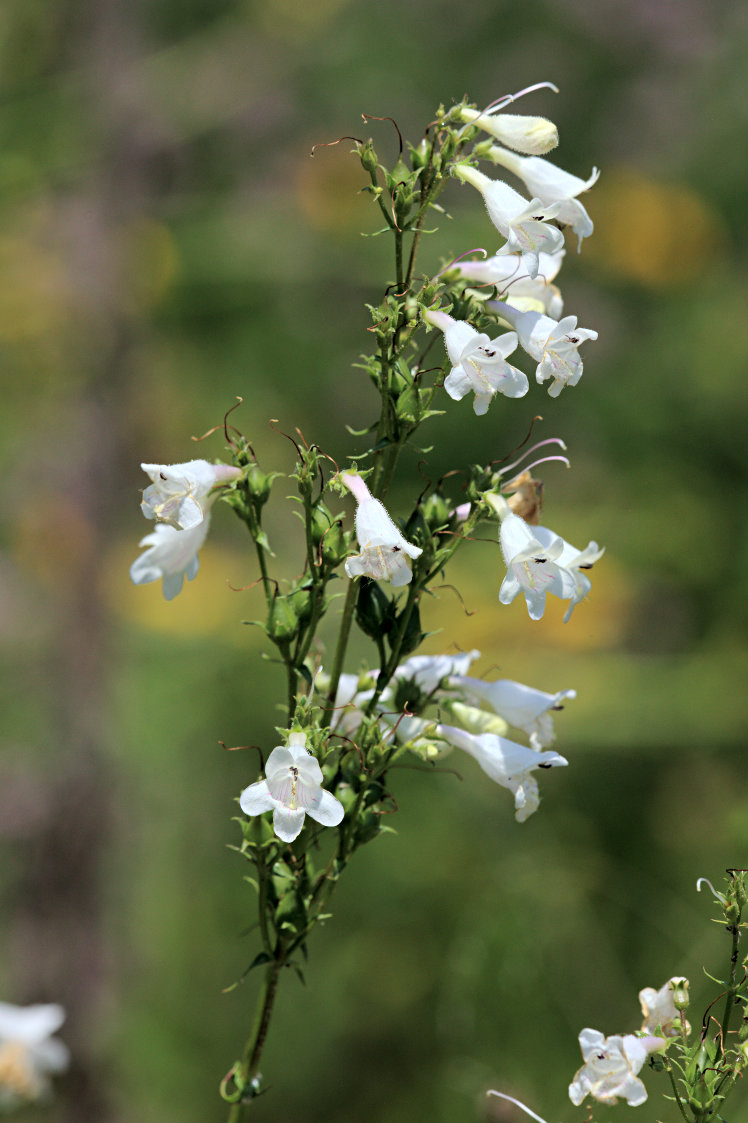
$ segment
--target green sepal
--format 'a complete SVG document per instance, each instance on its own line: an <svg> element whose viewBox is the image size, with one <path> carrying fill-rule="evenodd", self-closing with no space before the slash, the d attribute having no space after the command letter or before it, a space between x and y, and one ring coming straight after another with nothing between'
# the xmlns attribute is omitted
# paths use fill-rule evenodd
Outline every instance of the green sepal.
<svg viewBox="0 0 748 1123"><path fill-rule="evenodd" d="M363 576L360 580L355 616L356 622L365 635L376 640L390 633L396 620L396 603L386 595L375 580Z"/></svg>

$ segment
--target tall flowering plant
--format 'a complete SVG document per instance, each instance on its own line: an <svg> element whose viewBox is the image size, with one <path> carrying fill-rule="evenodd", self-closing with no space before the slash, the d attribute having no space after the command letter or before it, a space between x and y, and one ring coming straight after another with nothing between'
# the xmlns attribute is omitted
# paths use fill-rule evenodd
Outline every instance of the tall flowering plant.
<svg viewBox="0 0 748 1123"><path fill-rule="evenodd" d="M229 464L197 459L177 465L142 464L151 482L143 493L142 513L156 522L130 572L135 584L161 580L166 599L177 597L185 578L194 579L216 501L231 508L249 532L265 606L262 626L284 669L285 723L239 797L241 838L236 849L249 866L256 900L257 948L250 967L263 977L249 1037L219 1086L231 1123L246 1119L254 1098L264 1090L261 1062L279 986L307 953L310 938L355 851L385 831L385 816L398 809L391 767L409 753L425 772L449 752L471 756L489 779L510 793L517 822L523 822L540 807L540 774L569 763L555 748L554 716L576 693L568 684L527 684L475 675L478 651L433 655L417 654L424 638L419 607L457 551L468 549L477 526L488 527L500 546L504 567L497 575L496 627L504 605L523 595L531 621L542 620L549 594L567 603L566 620L591 591L590 571L604 553L594 539L579 548L542 523L542 482L532 474L544 461L568 463L560 437L543 439L516 456L499 434L516 400L544 387L552 399L578 385L584 371L580 347L598 336L565 312L556 280L564 260L566 229L578 245L592 233L592 222L579 198L598 178L594 169L587 181L561 170L544 157L558 144L557 128L545 118L507 113L517 94L482 111L466 102L438 112L417 144L401 145L394 167L385 165L370 138L353 142L368 192L393 246L393 266L378 302L369 305L375 347L360 363L379 401L365 438L343 470L317 445L296 440L292 479L304 528L299 577L283 581L273 573L274 558L263 518L279 473L260 463L247 437L225 423ZM638 1071L682 1026L658 991L652 999L645 1033L609 1038L587 1029L580 1038L585 1063L572 1084L572 1099L626 1097L631 1104L643 1101ZM402 451L437 414L471 406L477 427L491 425L500 459L460 467L461 490L454 490L455 472L423 490L404 479L397 495L411 494L394 508L388 499ZM483 197L490 251L468 251L449 262L420 263L422 236L441 210L437 200L449 185L468 207ZM340 583L346 587L333 646L324 648L318 632ZM354 628L370 641L370 666L353 670L347 654ZM494 176L497 167L513 176L514 185Z"/></svg>

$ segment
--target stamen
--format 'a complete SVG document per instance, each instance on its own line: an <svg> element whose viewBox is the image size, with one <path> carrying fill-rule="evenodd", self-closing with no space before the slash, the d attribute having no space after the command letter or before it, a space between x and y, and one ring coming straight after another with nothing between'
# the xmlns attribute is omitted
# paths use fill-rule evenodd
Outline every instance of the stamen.
<svg viewBox="0 0 748 1123"><path fill-rule="evenodd" d="M540 448L549 444L553 443L557 445L565 451L567 447L564 441L560 438L552 437L543 440L526 449L518 459L512 463L500 469L499 474L501 476L520 465L527 457Z"/></svg>
<svg viewBox="0 0 748 1123"><path fill-rule="evenodd" d="M568 469L570 466L570 462L567 457L559 455L552 455L545 457L539 458L523 468L523 472L519 474L521 475L532 470L531 469L545 462L560 461L564 463ZM516 481L520 477L515 477L504 486L508 486Z"/></svg>
<svg viewBox="0 0 748 1123"><path fill-rule="evenodd" d="M535 1113L520 1101L510 1096L495 1090L489 1090L486 1094L496 1096L514 1104L539 1123L547 1123L540 1116Z"/></svg>
<svg viewBox="0 0 748 1123"><path fill-rule="evenodd" d="M435 281L440 276L469 255L473 253L481 253L485 259L489 256L487 251L481 247L477 247L465 252L452 260L434 275L431 281Z"/></svg>
<svg viewBox="0 0 748 1123"><path fill-rule="evenodd" d="M500 111L507 106L525 95L540 89L547 88L558 94L559 90L552 82L545 81L526 87L514 94L506 95L489 104L483 112L483 115L491 115Z"/></svg>

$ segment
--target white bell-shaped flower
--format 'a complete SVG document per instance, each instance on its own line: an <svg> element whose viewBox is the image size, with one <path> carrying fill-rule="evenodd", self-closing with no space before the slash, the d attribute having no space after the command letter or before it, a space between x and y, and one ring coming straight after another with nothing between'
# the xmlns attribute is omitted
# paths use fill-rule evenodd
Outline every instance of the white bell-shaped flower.
<svg viewBox="0 0 748 1123"><path fill-rule="evenodd" d="M531 278L537 277L539 270L539 256L541 252L552 254L563 248L564 241L563 234L557 227L550 225L547 220L555 217L559 209L559 204L545 205L537 198L527 200L503 181L493 180L475 168L459 164L455 169L455 175L477 188L482 194L491 220L499 232L507 239L505 251L520 253L524 267Z"/></svg>
<svg viewBox="0 0 748 1123"><path fill-rule="evenodd" d="M519 516L508 514L502 519L499 539L507 570L499 592L499 598L502 604L510 604L521 590L524 594L530 618L534 620L542 619L545 609L546 594L550 593L562 599L570 599L575 596L576 582L571 573L558 563L564 548L564 540L548 531L549 540L543 543L535 533L542 528L528 526Z"/></svg>
<svg viewBox="0 0 748 1123"><path fill-rule="evenodd" d="M343 473L340 478L356 498L357 506L355 521L356 533L361 552L346 559L345 572L350 577L366 576L389 581L394 586L402 586L412 581L412 571L406 558L416 559L421 555L422 549L408 542L398 529L382 503L374 498L363 480L358 475Z"/></svg>
<svg viewBox="0 0 748 1123"><path fill-rule="evenodd" d="M509 680L502 679L489 682L458 674L450 677L449 684L471 699L486 703L510 725L528 734L533 748L542 749L554 743L555 734L551 712L561 710L566 699L576 698L576 690L570 689L552 694Z"/></svg>
<svg viewBox="0 0 748 1123"><path fill-rule="evenodd" d="M512 399L525 396L529 387L527 376L505 360L517 347L517 334L508 332L492 340L485 333L480 333L465 321L456 321L446 313L439 311L428 311L423 318L444 332L445 344L452 368L444 383L444 388L453 400L460 400L470 392L474 393L473 411L479 416L484 415L497 392Z"/></svg>
<svg viewBox="0 0 748 1123"><path fill-rule="evenodd" d="M200 523L188 530L178 530L170 525L158 523L152 532L142 539L138 545L150 547L130 566L130 577L134 584L138 585L163 580L163 596L168 600L175 598L182 589L185 576L191 581L196 575L199 567L198 552L206 538L210 522L209 511Z"/></svg>
<svg viewBox="0 0 748 1123"><path fill-rule="evenodd" d="M587 1095L605 1104L616 1104L618 1096L625 1099L630 1106L637 1106L647 1101L646 1085L637 1077L650 1053L658 1051L666 1045L665 1039L655 1037L638 1037L632 1034L605 1036L597 1030L586 1028L579 1035L579 1042L585 1063L577 1072L569 1088L569 1096L574 1106L579 1106Z"/></svg>
<svg viewBox="0 0 748 1123"><path fill-rule="evenodd" d="M578 250L583 239L592 234L594 227L589 215L577 196L591 188L596 182L600 174L598 168L593 168L591 175L586 181L557 167L551 162L539 156L519 156L496 145L489 150L490 159L511 171L523 181L530 194L540 199L546 204L560 204L556 217L561 224L570 226L578 239Z"/></svg>
<svg viewBox="0 0 748 1123"><path fill-rule="evenodd" d="M583 371L583 363L578 350L581 344L587 340L598 338L596 330L577 328L577 317L569 316L557 321L551 317L534 311L519 312L505 302L492 302L492 306L517 332L520 345L538 364L536 371L536 381L541 384L550 379L551 383L548 390L550 396L557 397L565 386L574 386L580 381Z"/></svg>
<svg viewBox="0 0 748 1123"><path fill-rule="evenodd" d="M175 465L141 464L141 468L150 476L152 483L143 493L141 509L146 518L153 519L170 525L179 530L189 530L197 526L206 518L209 507L214 497L211 493L218 484L238 479L241 475L240 469L222 464L212 464L202 458Z"/></svg>
<svg viewBox="0 0 748 1123"><path fill-rule="evenodd" d="M643 988L639 993L639 1000L644 1020L641 1028L645 1033L654 1034L659 1030L666 1037L678 1036L683 1030L680 1011L676 1008L675 1001L676 994L687 998L688 988L688 980L682 977L672 977L658 991L651 987ZM691 1029L687 1021L686 1022L686 1033Z"/></svg>
<svg viewBox="0 0 748 1123"><path fill-rule="evenodd" d="M240 807L247 815L252 816L273 810L273 831L282 841L291 842L300 834L307 813L323 826L337 826L345 815L343 805L329 792L322 788L323 775L318 760L306 749L306 733L291 733L287 745L274 748L268 758L265 770L267 778L244 788L239 799Z"/></svg>
<svg viewBox="0 0 748 1123"><path fill-rule="evenodd" d="M518 822L524 822L538 808L540 800L537 782L531 774L534 769L568 765L568 760L553 751L539 752L497 735L488 733L477 735L468 733L458 727L439 724L436 728L436 734L454 746L467 752L476 759L483 771L493 780L512 791L515 801L515 817Z"/></svg>

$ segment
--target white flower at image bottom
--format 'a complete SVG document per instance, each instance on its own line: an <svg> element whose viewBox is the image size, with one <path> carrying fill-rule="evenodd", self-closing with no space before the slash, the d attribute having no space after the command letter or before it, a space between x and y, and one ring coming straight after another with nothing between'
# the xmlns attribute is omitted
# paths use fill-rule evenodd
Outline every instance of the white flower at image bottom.
<svg viewBox="0 0 748 1123"><path fill-rule="evenodd" d="M65 1021L65 1010L57 1004L43 1004L21 1007L0 1001L0 1108L12 1108L26 1102L40 1099L47 1095L50 1089L49 1075L63 1072L69 1065L69 1052L65 1044L52 1036Z"/></svg>
<svg viewBox="0 0 748 1123"><path fill-rule="evenodd" d="M631 1034L606 1037L597 1030L586 1028L579 1035L579 1042L585 1063L577 1072L569 1088L569 1096L574 1106L579 1106L588 1094L602 1103L615 1104L618 1097L625 1099L630 1106L638 1106L647 1100L647 1090L638 1075L650 1053L661 1050L666 1044L664 1039L657 1037L638 1037Z"/></svg>
<svg viewBox="0 0 748 1123"><path fill-rule="evenodd" d="M306 735L302 733L290 733L288 745L275 747L268 758L265 770L267 779L255 783L244 789L239 800L241 808L249 817L273 810L273 830L282 841L291 842L301 833L306 813L323 826L337 826L345 815L343 805L332 794L321 787L323 776L318 760L306 749Z"/></svg>

